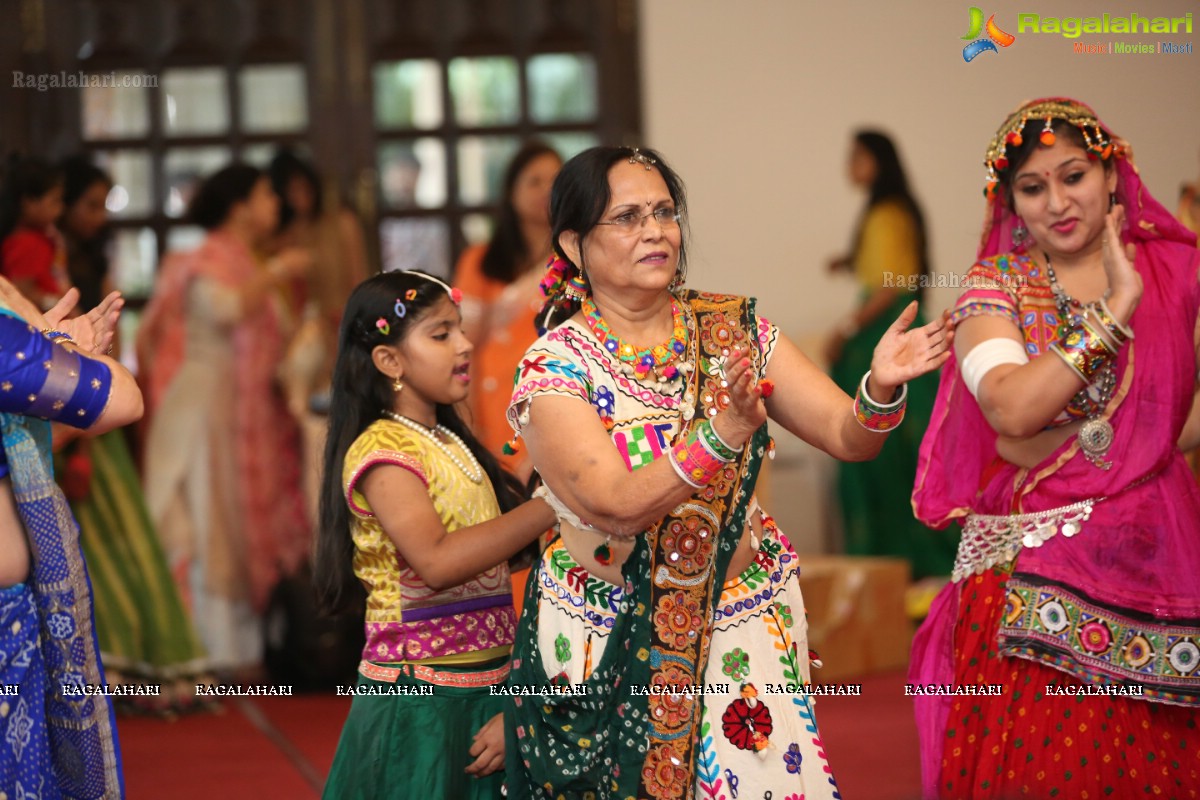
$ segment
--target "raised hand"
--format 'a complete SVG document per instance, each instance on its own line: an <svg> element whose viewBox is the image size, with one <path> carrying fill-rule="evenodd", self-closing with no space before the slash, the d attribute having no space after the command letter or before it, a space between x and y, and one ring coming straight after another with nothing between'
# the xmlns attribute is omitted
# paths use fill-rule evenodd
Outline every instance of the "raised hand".
<svg viewBox="0 0 1200 800"><path fill-rule="evenodd" d="M758 385L752 363L744 349L734 348L728 357L723 378L728 384L727 390L731 401L728 407L718 414L713 422L722 438L733 447L740 447L767 420L767 413L761 390Z"/></svg>
<svg viewBox="0 0 1200 800"><path fill-rule="evenodd" d="M947 309L940 317L922 327L909 330L917 315L918 305L915 301L908 305L897 319L888 329L875 348L871 366L870 391L879 402L887 402L896 388L908 381L939 368L946 362L952 351L954 327Z"/></svg>
<svg viewBox="0 0 1200 800"><path fill-rule="evenodd" d="M67 319L60 320L56 325L57 329L71 336L76 347L81 350L93 355L104 355L111 348L124 301L119 292L113 291L100 304L86 314Z"/></svg>
<svg viewBox="0 0 1200 800"><path fill-rule="evenodd" d="M1106 215L1104 232L1101 239L1101 245L1103 264L1111 294L1110 303L1114 313L1122 323L1128 322L1143 293L1143 281L1133 264L1137 252L1133 244L1122 245L1120 233L1125 221L1124 206L1117 204Z"/></svg>
<svg viewBox="0 0 1200 800"><path fill-rule="evenodd" d="M95 332L96 341L95 353L107 353L111 348L116 335L120 317L125 301L119 292L114 291L107 296L94 308L85 315L90 321Z"/></svg>

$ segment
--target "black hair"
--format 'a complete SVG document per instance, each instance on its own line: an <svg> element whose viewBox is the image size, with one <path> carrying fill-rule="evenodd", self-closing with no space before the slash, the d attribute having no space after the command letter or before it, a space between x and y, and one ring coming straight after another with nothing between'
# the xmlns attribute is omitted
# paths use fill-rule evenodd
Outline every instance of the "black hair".
<svg viewBox="0 0 1200 800"><path fill-rule="evenodd" d="M315 168L309 163L295 154L291 149L285 148L279 151L272 160L267 171L276 194L280 197L280 213L279 230L283 230L296 218L297 212L291 205L288 199L287 188L293 178L300 177L309 184L313 195L313 214L318 217L323 209L321 180Z"/></svg>
<svg viewBox="0 0 1200 800"><path fill-rule="evenodd" d="M88 240L81 239L65 224L70 210L83 196L87 191L98 184L110 189L113 185L112 178L85 155L77 155L66 158L60 165L64 180L64 210L58 226L67 244L67 269L72 284L80 290L80 308L90 309L99 304L102 298L104 281L107 275L109 265L107 251L109 228L105 226Z"/></svg>
<svg viewBox="0 0 1200 800"><path fill-rule="evenodd" d="M1015 197L1012 188L1012 181L1040 144L1040 136L1044 129L1044 120L1029 119L1025 124L1021 132L1022 143L1018 146L1008 145L1004 151L1009 165L1003 170L998 170L997 176L1004 191L1004 196L1010 212L1015 213ZM1052 118L1051 129L1057 139L1065 139L1071 144L1087 151L1088 145L1083 134L1075 125L1063 118ZM1104 162L1106 171L1112 167L1111 159ZM1104 135L1106 139L1111 140L1113 135L1105 130Z"/></svg>
<svg viewBox="0 0 1200 800"><path fill-rule="evenodd" d="M529 253L522 231L519 217L513 202L513 191L518 179L529 164L542 156L550 155L561 161L559 154L550 145L533 139L522 146L508 164L503 180L501 204L495 219L495 229L483 258L481 268L485 276L507 284L513 282L518 276L518 271L533 254Z"/></svg>
<svg viewBox="0 0 1200 800"><path fill-rule="evenodd" d="M586 265L572 263L561 247L560 240L565 232L575 232L579 237L581 262L584 240L597 225L608 206L611 196L608 173L615 164L624 159L653 160L649 167L657 170L666 184L676 210L682 217L678 264L681 274L686 275L686 191L682 180L656 151L617 146L597 146L583 151L566 162L557 177L552 188L550 205L551 239L555 254L568 263L567 279L586 269ZM551 321L561 322L578 311L579 303L559 294L548 299L537 319L546 321L546 327L552 327ZM553 308L552 320L548 315Z"/></svg>
<svg viewBox="0 0 1200 800"><path fill-rule="evenodd" d="M248 199L258 181L265 175L259 168L243 163L233 163L221 169L202 182L192 199L187 214L189 220L208 230L213 230L225 222L235 204Z"/></svg>
<svg viewBox="0 0 1200 800"><path fill-rule="evenodd" d="M424 277L422 272L385 272L360 283L349 296L340 327L337 356L332 377L329 421L319 501L319 521L314 560L314 583L320 607L327 613L341 613L357 609L365 598L362 586L352 572L354 545L350 534L351 516L343 491L342 477L346 454L355 440L393 404L394 394L390 381L375 366L371 353L376 346L398 344L416 322L447 294L441 283ZM456 434L481 464L495 491L501 512L511 510L526 499L523 487L474 436L452 405L439 404L436 408L436 421ZM408 313L398 320L394 310L397 297L406 297L411 290L417 294L405 303ZM375 324L382 317L390 322L386 334Z"/></svg>
<svg viewBox="0 0 1200 800"><path fill-rule="evenodd" d="M103 170L97 166L85 155L76 155L67 158L62 161L59 167L62 173L64 189L63 200L66 207L74 205L84 193L97 183L101 183L111 188L113 184L111 177Z"/></svg>
<svg viewBox="0 0 1200 800"><path fill-rule="evenodd" d="M22 156L14 152L8 158L0 185L0 242L9 236L19 224L21 213L21 204L23 200L43 197L62 183L62 173L57 167L39 158Z"/></svg>
<svg viewBox="0 0 1200 800"><path fill-rule="evenodd" d="M851 256L853 260L858 255L865 222L871 210L876 206L886 201L896 202L903 206L910 215L916 228L919 271L920 278L927 278L930 270L927 233L922 211L911 191L896 148L890 137L881 132L873 130L860 130L855 133L854 141L870 154L876 165L876 173L869 189L868 201L856 225ZM922 299L925 280L918 282L918 299Z"/></svg>

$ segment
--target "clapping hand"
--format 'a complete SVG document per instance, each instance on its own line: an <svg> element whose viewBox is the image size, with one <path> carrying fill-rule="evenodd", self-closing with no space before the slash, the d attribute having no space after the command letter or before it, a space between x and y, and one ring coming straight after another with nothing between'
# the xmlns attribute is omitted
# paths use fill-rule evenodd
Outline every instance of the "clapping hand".
<svg viewBox="0 0 1200 800"><path fill-rule="evenodd" d="M55 318L59 309L73 292L77 301L78 293L73 289L46 314L47 321L55 328L71 335L78 348L92 354L106 354L111 350L115 337L121 311L125 302L120 293L115 291L111 293L89 312L69 319Z"/></svg>
<svg viewBox="0 0 1200 800"><path fill-rule="evenodd" d="M937 319L919 328L909 330L917 315L918 303L914 301L908 305L897 319L888 329L875 348L871 366L870 393L880 402L888 402L896 388L908 381L940 368L950 356L954 333L954 326L948 309Z"/></svg>
<svg viewBox="0 0 1200 800"><path fill-rule="evenodd" d="M762 392L757 380L752 362L744 349L734 348L728 357L723 376L730 399L729 405L717 416L721 418L718 432L727 443L736 448L742 446L767 419L767 412Z"/></svg>
<svg viewBox="0 0 1200 800"><path fill-rule="evenodd" d="M103 354L111 347L115 334L124 300L118 292L111 293L95 308L86 314L71 318L67 318L78 302L80 292L73 288L67 291L51 309L43 313L10 282L0 276L0 298L14 313L39 330L52 329L68 334L77 348L91 354Z"/></svg>
<svg viewBox="0 0 1200 800"><path fill-rule="evenodd" d="M1113 302L1113 309L1123 312L1128 306L1128 312L1121 321L1126 322L1143 294L1143 279L1134 267L1135 247L1132 243L1122 246L1120 235L1125 219L1124 206L1117 204L1109 211L1105 219L1105 230L1101 237L1102 260Z"/></svg>

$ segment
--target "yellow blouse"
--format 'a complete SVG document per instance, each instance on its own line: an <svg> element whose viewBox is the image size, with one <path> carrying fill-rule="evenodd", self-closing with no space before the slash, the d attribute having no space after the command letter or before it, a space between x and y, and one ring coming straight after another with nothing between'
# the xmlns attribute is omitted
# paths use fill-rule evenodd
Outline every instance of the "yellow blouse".
<svg viewBox="0 0 1200 800"><path fill-rule="evenodd" d="M441 521L449 533L490 520L500 514L495 492L486 477L477 485L428 437L392 420L378 420L367 428L350 447L344 462L343 483L346 498L353 516L354 572L367 590L365 660L383 664L400 663L448 664L480 663L510 653L515 624L508 564L503 562L462 584L439 591L430 588L405 561L375 517L357 485L371 467L387 464L407 469L423 481ZM445 444L468 464L470 458L454 443Z"/></svg>
<svg viewBox="0 0 1200 800"><path fill-rule="evenodd" d="M864 222L854 266L856 277L863 288L872 291L886 286L885 273L890 273L901 281L920 274L918 231L912 215L902 203L894 200L884 200L869 211ZM892 285L897 288L903 288L893 280Z"/></svg>

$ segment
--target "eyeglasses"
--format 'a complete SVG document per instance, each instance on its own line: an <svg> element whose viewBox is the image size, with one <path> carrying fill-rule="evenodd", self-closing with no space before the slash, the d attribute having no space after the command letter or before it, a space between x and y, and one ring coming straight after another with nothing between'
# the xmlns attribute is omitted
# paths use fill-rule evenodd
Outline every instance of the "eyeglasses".
<svg viewBox="0 0 1200 800"><path fill-rule="evenodd" d="M641 215L634 211L628 211L611 220L597 222L598 225L610 225L625 233L629 233L644 228L647 219L653 218L660 227L667 229L677 227L681 218L680 214L673 207L662 207L644 215Z"/></svg>

